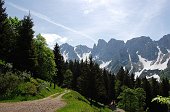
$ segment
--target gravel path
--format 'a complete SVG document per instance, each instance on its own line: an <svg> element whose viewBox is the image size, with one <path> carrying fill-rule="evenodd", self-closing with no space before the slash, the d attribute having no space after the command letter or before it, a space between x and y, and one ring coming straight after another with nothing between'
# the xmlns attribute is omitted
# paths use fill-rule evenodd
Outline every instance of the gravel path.
<svg viewBox="0 0 170 112"><path fill-rule="evenodd" d="M122 109L120 109L118 108L114 111L117 112L126 112Z"/></svg>
<svg viewBox="0 0 170 112"><path fill-rule="evenodd" d="M16 102L8 103L0 103L0 112L53 112L58 109L64 107L66 104L62 99L61 97L65 94L69 92L70 91L65 91L65 92L54 98L51 96L48 97L43 99L31 101Z"/></svg>

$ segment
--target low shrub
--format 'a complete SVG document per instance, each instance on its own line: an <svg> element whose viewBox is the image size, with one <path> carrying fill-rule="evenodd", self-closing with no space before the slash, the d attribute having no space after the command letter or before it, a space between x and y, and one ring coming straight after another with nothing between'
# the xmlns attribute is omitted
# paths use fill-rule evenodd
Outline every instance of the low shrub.
<svg viewBox="0 0 170 112"><path fill-rule="evenodd" d="M36 95L37 93L37 88L34 84L30 82L25 82L27 83L23 83L18 86L18 90L20 93L20 94L25 96L26 95Z"/></svg>
<svg viewBox="0 0 170 112"><path fill-rule="evenodd" d="M17 88L16 88L21 81L17 75L11 72L8 72L4 74L0 74L0 86L1 84L0 89L0 98L9 97L10 97L17 94Z"/></svg>

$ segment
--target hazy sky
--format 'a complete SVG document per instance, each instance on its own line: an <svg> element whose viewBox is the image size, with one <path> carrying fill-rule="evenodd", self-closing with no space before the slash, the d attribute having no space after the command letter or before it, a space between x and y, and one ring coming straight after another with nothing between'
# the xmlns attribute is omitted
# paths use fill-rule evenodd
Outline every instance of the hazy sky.
<svg viewBox="0 0 170 112"><path fill-rule="evenodd" d="M103 39L107 41L113 38L120 40L124 40L125 41L132 38L142 36L149 36L153 39L156 40L160 39L163 35L170 33L170 0L5 0L5 5L8 15L13 17L16 16L22 19L24 15L28 15L29 10L30 10L34 23L34 29L36 33L35 34L41 33L47 40L52 46L56 41L60 44L67 42L68 43L75 46L75 45L84 44L88 46L92 47L94 43L96 43L98 39Z"/></svg>

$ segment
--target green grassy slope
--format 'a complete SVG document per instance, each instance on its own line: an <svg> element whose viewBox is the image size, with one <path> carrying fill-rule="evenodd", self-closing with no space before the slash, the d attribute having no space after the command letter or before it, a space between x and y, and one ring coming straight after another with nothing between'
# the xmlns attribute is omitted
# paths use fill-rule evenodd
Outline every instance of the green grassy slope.
<svg viewBox="0 0 170 112"><path fill-rule="evenodd" d="M63 98L67 103L68 104L64 107L56 111L59 112L111 112L111 110L106 107L101 105L97 103L95 103L92 105L90 105L90 102L84 97L77 92L73 91L72 91L68 93L66 93L63 97Z"/></svg>

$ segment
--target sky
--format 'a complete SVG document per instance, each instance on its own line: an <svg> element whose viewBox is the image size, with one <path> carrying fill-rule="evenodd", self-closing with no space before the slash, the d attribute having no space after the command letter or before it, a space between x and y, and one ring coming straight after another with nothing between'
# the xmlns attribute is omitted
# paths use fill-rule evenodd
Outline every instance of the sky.
<svg viewBox="0 0 170 112"><path fill-rule="evenodd" d="M15 16L21 19L26 15L28 15L30 11L34 24L35 35L40 34L46 38L47 42L51 48L55 45L56 41L60 45L64 43L68 43L73 46L80 45L86 45L89 47L93 47L94 43L97 43L98 39L103 39L108 41L112 38L119 40L123 40L126 41L132 38L143 36L147 36L151 37L151 39L155 40L159 40L163 35L170 34L170 0L5 0L5 5L8 16L15 17Z"/></svg>

